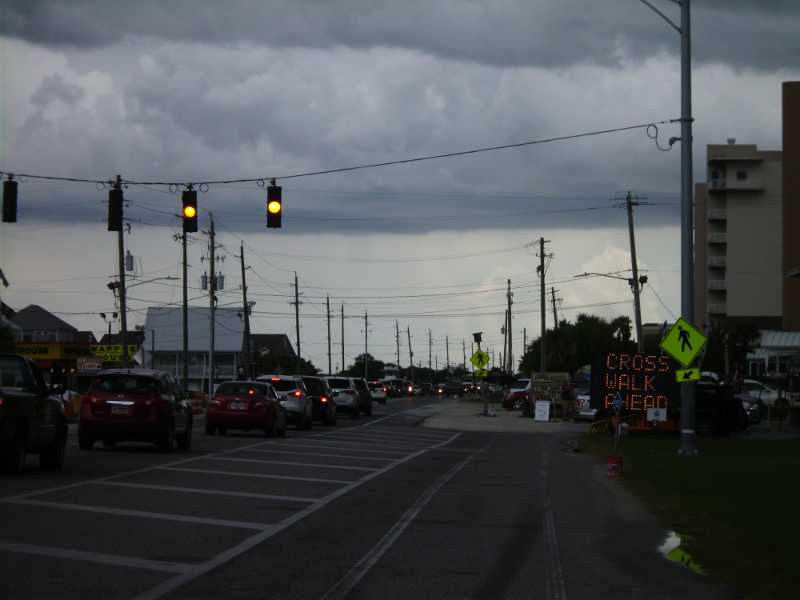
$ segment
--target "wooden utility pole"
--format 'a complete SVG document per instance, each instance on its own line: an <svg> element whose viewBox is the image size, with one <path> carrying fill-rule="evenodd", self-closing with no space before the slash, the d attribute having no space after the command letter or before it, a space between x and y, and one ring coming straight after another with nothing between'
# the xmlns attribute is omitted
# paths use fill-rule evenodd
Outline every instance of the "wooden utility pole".
<svg viewBox="0 0 800 600"><path fill-rule="evenodd" d="M430 328L429 330L429 369L433 368L432 367L432 334Z"/></svg>
<svg viewBox="0 0 800 600"><path fill-rule="evenodd" d="M545 285L545 256L544 245L550 241L546 241L542 236L539 241L539 253L540 263L538 267L540 278L540 304L541 326L540 349L540 373L546 372L546 309L545 294L546 290Z"/></svg>
<svg viewBox="0 0 800 600"><path fill-rule="evenodd" d="M552 306L554 318L554 330L558 330L558 323L557 304L557 300L555 295L556 291L553 286L552 288L551 286Z"/></svg>
<svg viewBox="0 0 800 600"><path fill-rule="evenodd" d="M511 282L510 277L507 281L507 324L508 348L508 373L512 374L514 370L513 365L513 353L512 344L513 338L512 315L512 308L513 300L512 302Z"/></svg>
<svg viewBox="0 0 800 600"><path fill-rule="evenodd" d="M410 378L413 384L414 379L413 360L413 353L411 344L410 327L411 326L407 326L407 331L409 350L410 374Z"/></svg>
<svg viewBox="0 0 800 600"><path fill-rule="evenodd" d="M296 328L296 374L300 374L301 368L301 356L300 333L299 308L300 304L299 297L299 292L298 277L296 271L294 273L294 300Z"/></svg>
<svg viewBox="0 0 800 600"><path fill-rule="evenodd" d="M245 372L247 377L251 379L254 377L252 365L251 346L250 309L247 298L246 271L243 244L241 241L240 246L241 274L242 278L243 310L244 330L243 353L245 361Z"/></svg>
<svg viewBox="0 0 800 600"><path fill-rule="evenodd" d="M396 319L396 361L397 361L396 365L399 373L400 365L400 343L399 324Z"/></svg>
<svg viewBox="0 0 800 600"><path fill-rule="evenodd" d="M449 372L450 361L449 360L449 336L450 335L446 336L446 363L447 371Z"/></svg>
<svg viewBox="0 0 800 600"><path fill-rule="evenodd" d="M364 333L365 339L364 366L364 379L369 381L368 372L368 316L365 308L365 313L364 317L365 327Z"/></svg>
<svg viewBox="0 0 800 600"><path fill-rule="evenodd" d="M210 317L209 322L209 330L210 341L209 346L208 397L210 399L214 392L214 383L215 363L214 359L215 349L215 322L216 300L216 280L215 243L215 229L214 225L213 214L209 212L210 225L209 234L209 263L210 267L209 276L209 313Z"/></svg>
<svg viewBox="0 0 800 600"><path fill-rule="evenodd" d="M121 336L120 343L122 347L122 363L124 369L129 367L127 332L127 306L126 285L124 241L124 201L120 201L121 220L121 225L118 232L118 257L119 275L118 290L120 306L120 314ZM119 191L121 198L122 194L122 183L121 176L117 175L113 185L113 189Z"/></svg>
<svg viewBox="0 0 800 600"><path fill-rule="evenodd" d="M344 309L344 305L342 302L341 309L341 361L341 372L345 372L345 340L344 342L345 334L345 326L344 328L345 320Z"/></svg>
<svg viewBox="0 0 800 600"><path fill-rule="evenodd" d="M626 195L626 206L628 219L632 272L632 278L630 282L634 296L635 325L637 340L637 349L640 354L644 354L644 341L642 335L642 324L640 298L640 285L636 252L633 217L633 206L638 206L639 202L634 199L630 191Z"/></svg>
<svg viewBox="0 0 800 600"><path fill-rule="evenodd" d="M330 298L328 294L326 297L327 325L327 336L328 358L328 374L333 376L332 369L331 339L331 321L330 302Z"/></svg>

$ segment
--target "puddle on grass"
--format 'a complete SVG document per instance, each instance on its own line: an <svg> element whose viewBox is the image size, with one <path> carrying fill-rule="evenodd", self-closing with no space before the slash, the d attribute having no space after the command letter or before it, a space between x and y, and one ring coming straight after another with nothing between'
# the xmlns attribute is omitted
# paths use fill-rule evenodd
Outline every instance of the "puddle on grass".
<svg viewBox="0 0 800 600"><path fill-rule="evenodd" d="M688 553L683 545L684 539L676 532L672 531L668 531L664 542L658 548L659 553L668 560L680 564L694 572L701 575L705 575L705 571L701 565Z"/></svg>

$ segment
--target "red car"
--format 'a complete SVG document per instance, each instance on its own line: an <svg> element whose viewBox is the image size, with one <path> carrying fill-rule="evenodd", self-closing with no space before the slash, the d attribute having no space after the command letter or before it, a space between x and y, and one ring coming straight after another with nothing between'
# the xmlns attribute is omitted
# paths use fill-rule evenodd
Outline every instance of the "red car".
<svg viewBox="0 0 800 600"><path fill-rule="evenodd" d="M188 450L191 446L193 418L192 405L171 375L157 370L137 369L111 369L98 372L82 399L78 433L80 450L90 450L98 439L110 447L120 441L153 441L162 451L171 451L177 442L179 448Z"/></svg>
<svg viewBox="0 0 800 600"><path fill-rule="evenodd" d="M230 429L251 430L249 429L263 430L267 436L284 436L286 429L286 415L279 403L279 399L272 385L266 382L233 381L219 384L208 406L206 417L206 434L213 435L218 431L222 436Z"/></svg>

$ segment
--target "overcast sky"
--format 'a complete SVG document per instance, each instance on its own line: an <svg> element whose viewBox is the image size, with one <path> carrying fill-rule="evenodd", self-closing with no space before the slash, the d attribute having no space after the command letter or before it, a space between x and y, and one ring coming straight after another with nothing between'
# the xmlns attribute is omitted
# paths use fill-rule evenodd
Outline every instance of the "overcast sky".
<svg viewBox="0 0 800 600"><path fill-rule="evenodd" d="M137 2L45 2L9 0L0 9L1 69L0 171L98 179L120 175L131 181L190 181L275 177L656 122L679 117L679 36L638 0L369 1ZM238 246L244 240L250 292L256 302L255 331L295 333L288 296L295 269L304 295L301 350L326 370L325 295L336 308L333 332L336 366L339 360L339 310L362 318L345 320L346 362L363 350L363 311L370 312L370 351L382 359L393 359L395 322L411 329L416 360L428 362L428 328L441 366L445 359L445 336L451 338L451 362L461 361L461 341L479 329L500 352L505 280L511 277L515 295L514 345L518 356L524 326L530 338L539 334L535 249L525 246L542 236L549 240L548 286L558 289L560 317L573 318L581 309L609 317L632 312L628 284L610 279L573 280L584 271L617 271L630 266L625 211L614 207L629 189L651 204L636 209L638 254L653 284L643 295L644 321L670 319L679 309L679 146L661 153L643 128L619 133L405 165L283 180L285 209L283 230L264 229L264 191L254 183L212 186L199 196L202 228L207 228L209 209L216 215L227 287L219 302L231 306L239 298ZM768 150L781 148L780 83L800 79L800 2L695 0L693 89L696 181L705 180L705 146L732 137ZM105 230L107 192L94 185L26 180L20 184L20 223L0 225L0 264L12 286L0 292L14 309L36 302L83 329L104 330L99 312L113 313L114 300L106 285L115 272L116 235ZM130 185L125 191L132 228L125 242L136 257L139 279L179 275L180 247L173 240L180 196L161 186ZM159 281L132 289L130 325L141 324L146 306L179 300L178 281ZM192 287L199 286L206 237L199 233L190 249ZM675 124L658 126L661 145L680 132ZM668 16L679 19L677 8L667 0L653 0ZM408 364L408 348L403 338L401 363Z"/></svg>

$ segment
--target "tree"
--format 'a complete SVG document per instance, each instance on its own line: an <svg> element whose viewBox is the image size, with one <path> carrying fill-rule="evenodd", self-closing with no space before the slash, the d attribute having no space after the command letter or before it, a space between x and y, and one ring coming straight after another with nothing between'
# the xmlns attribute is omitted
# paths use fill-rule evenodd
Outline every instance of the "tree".
<svg viewBox="0 0 800 600"><path fill-rule="evenodd" d="M376 359L370 354L363 353L356 357L353 365L344 370L342 374L351 377L365 377L365 359L367 368L367 379L372 380L384 378L384 369L385 363Z"/></svg>
<svg viewBox="0 0 800 600"><path fill-rule="evenodd" d="M15 339L14 330L9 321L7 321L4 317L0 316L0 352L5 353L15 353L16 349L15 344Z"/></svg>
<svg viewBox="0 0 800 600"><path fill-rule="evenodd" d="M736 324L723 322L712 322L712 326L708 336L708 341L702 361L702 369L712 371L732 377L737 370L741 373L745 371L747 354L753 351L759 339L760 335L758 328L751 324ZM727 366L726 363L726 344L727 346Z"/></svg>
<svg viewBox="0 0 800 600"><path fill-rule="evenodd" d="M300 372L296 374L297 368L297 363L295 357L283 356L275 356L270 353L256 356L255 366L256 376L264 374L285 374L316 375L321 371L310 361L302 358L300 360Z"/></svg>

